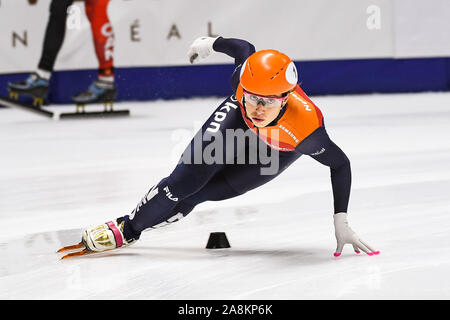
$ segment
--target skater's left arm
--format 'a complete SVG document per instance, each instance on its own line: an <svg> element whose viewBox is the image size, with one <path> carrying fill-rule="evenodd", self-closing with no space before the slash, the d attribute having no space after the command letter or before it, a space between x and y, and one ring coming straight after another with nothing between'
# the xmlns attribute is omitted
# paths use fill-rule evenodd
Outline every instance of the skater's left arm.
<svg viewBox="0 0 450 320"><path fill-rule="evenodd" d="M346 155L329 137L324 127L322 126L317 129L297 147L297 150L312 157L314 159L324 165L330 167L331 179L334 201L334 213L347 212L351 186L351 172L350 161Z"/></svg>
<svg viewBox="0 0 450 320"><path fill-rule="evenodd" d="M299 145L299 151L308 154L314 159L326 166L330 167L331 175L331 179L334 201L334 217L335 234L337 242L337 247L334 256L338 257L341 253L345 244L351 244L356 253L360 253L360 249L369 255L375 255L380 253L376 251L366 243L361 240L353 230L349 227L347 219L347 211L350 194L351 184L351 172L350 161L346 155L329 137L323 126L318 129Z"/></svg>

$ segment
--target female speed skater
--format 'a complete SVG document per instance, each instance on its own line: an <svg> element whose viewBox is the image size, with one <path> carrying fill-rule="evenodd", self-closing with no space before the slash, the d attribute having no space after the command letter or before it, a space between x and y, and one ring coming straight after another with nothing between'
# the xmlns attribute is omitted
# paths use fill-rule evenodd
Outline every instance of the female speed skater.
<svg viewBox="0 0 450 320"><path fill-rule="evenodd" d="M347 219L347 210L351 186L351 169L349 160L345 154L329 137L325 129L322 113L297 84L298 78L295 64L288 56L275 50L263 50L255 52L254 46L243 39L202 37L194 41L187 53L191 63L207 57L214 52L221 52L235 59L235 68L230 81L235 93L223 101L206 121L183 153L179 162L173 171L151 188L130 214L83 231L81 244L61 249L61 251L83 247L82 251L69 254L64 257L108 250L129 246L139 239L143 231L164 226L179 220L187 215L200 203L207 201L220 201L241 195L268 182L277 176L302 155L307 155L330 168L334 205L334 223L337 246L334 256L339 256L345 244L351 244L356 253L363 251L369 255L375 255L380 253L360 239L349 226Z"/></svg>

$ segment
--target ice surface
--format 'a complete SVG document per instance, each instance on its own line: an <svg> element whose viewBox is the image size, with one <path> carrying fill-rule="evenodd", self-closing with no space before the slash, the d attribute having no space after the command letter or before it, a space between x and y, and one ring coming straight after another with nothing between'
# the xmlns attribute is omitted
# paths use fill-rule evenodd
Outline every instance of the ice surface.
<svg viewBox="0 0 450 320"><path fill-rule="evenodd" d="M0 109L0 299L366 299L450 299L450 93L424 93L419 94L398 94L312 97L323 112L328 132L334 141L346 152L352 163L353 183L349 209L349 224L364 240L381 252L379 256L356 255L350 246L346 246L341 257L333 258L336 242L334 237L332 196L328 169L308 157L302 157L275 180L238 198L201 204L187 217L167 227L144 233L139 242L129 248L62 261L56 251L60 247L78 242L82 228L101 223L130 212L152 184L169 174L189 139L222 99L217 98L116 104L116 109L129 108L132 116L118 119L50 120L14 109ZM226 232L232 248L216 250L205 249L209 233ZM72 106L50 107L56 112L67 112Z"/></svg>

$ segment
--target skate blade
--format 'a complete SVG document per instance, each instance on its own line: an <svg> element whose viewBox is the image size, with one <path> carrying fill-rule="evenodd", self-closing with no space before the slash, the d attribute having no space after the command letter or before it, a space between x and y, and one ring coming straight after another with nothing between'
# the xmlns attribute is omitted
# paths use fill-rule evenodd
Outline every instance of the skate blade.
<svg viewBox="0 0 450 320"><path fill-rule="evenodd" d="M61 257L61 260L74 257L79 256L80 256L91 253L93 252L86 249L84 249L81 251L75 252L67 254Z"/></svg>
<svg viewBox="0 0 450 320"><path fill-rule="evenodd" d="M88 253L91 253L91 251L87 250L85 246L81 241L79 244L68 246L62 248L57 251L58 253L65 252L78 249L82 249L81 251L73 252L74 253L69 253L61 257L61 261L63 259L71 258L72 257L84 255Z"/></svg>
<svg viewBox="0 0 450 320"><path fill-rule="evenodd" d="M79 244L68 246L62 248L57 251L58 253L72 250L76 249L83 248L85 247L83 243L81 241Z"/></svg>

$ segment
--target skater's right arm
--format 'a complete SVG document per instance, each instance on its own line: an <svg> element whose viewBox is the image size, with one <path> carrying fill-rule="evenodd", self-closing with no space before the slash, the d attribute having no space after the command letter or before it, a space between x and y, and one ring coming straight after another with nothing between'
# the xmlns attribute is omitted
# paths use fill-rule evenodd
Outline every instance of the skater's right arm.
<svg viewBox="0 0 450 320"><path fill-rule="evenodd" d="M240 70L242 65L249 56L255 52L255 48L252 44L245 40L233 38L214 37L200 37L195 40L188 51L188 56L191 63L198 61L207 57L213 52L220 52L226 54L234 59L235 68L232 76L231 83L233 90L235 91L239 83Z"/></svg>

